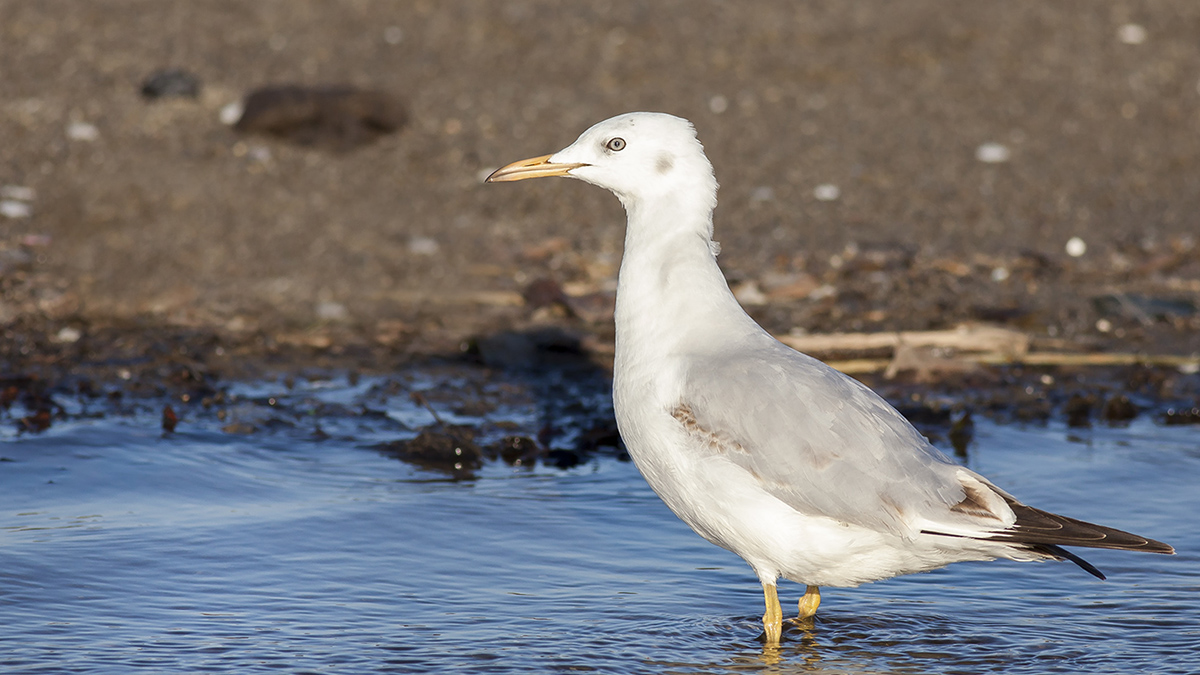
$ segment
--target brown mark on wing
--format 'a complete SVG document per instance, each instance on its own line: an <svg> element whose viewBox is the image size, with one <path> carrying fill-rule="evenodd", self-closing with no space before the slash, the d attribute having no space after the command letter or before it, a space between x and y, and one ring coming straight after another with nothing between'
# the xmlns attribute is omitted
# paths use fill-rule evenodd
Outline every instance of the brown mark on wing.
<svg viewBox="0 0 1200 675"><path fill-rule="evenodd" d="M691 408L685 404L680 404L671 411L671 415L682 424L685 430L704 448L720 454L733 453L743 455L751 454L744 446L723 432L711 430L701 425L696 418Z"/></svg>

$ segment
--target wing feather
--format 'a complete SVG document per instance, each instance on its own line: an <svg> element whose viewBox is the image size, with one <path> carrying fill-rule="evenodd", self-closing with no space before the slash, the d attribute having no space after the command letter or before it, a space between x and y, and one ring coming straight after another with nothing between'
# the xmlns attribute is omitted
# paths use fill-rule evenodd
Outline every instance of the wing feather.
<svg viewBox="0 0 1200 675"><path fill-rule="evenodd" d="M841 521L913 537L920 532L919 522L955 520L950 508L969 497L957 474L967 471L946 458L881 397L862 384L812 358L775 342L764 352L762 343L723 359L699 358L695 367L685 368L685 382L680 403L670 411L688 432L699 452L725 452L727 459L754 474L771 494L803 513L827 516ZM978 515L958 514L961 520L976 520ZM1001 511L1000 521L1012 519Z"/></svg>

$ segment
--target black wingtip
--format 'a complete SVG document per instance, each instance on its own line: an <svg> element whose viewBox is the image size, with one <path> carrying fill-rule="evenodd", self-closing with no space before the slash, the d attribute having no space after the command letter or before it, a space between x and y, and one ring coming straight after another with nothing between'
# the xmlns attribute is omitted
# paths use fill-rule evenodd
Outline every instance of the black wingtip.
<svg viewBox="0 0 1200 675"><path fill-rule="evenodd" d="M1082 569L1100 580L1106 580L1106 576L1097 568L1082 558L1059 546L1048 544L1044 544L1030 547L1033 550L1046 553L1057 558L1071 561Z"/></svg>

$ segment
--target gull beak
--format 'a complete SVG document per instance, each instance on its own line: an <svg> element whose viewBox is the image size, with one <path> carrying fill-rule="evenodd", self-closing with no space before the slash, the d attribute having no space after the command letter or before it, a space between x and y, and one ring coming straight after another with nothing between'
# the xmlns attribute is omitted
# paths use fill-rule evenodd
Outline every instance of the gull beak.
<svg viewBox="0 0 1200 675"><path fill-rule="evenodd" d="M545 155L515 162L498 169L487 178L485 182L508 182L540 177L557 176L567 176L571 170L588 165L583 163L552 163L548 161L553 155Z"/></svg>

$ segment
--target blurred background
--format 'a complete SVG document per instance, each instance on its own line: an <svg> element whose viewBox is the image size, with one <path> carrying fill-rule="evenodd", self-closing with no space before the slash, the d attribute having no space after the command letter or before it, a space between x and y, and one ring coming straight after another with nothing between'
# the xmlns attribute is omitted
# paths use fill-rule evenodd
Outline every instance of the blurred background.
<svg viewBox="0 0 1200 675"><path fill-rule="evenodd" d="M1049 337L1129 343L1147 349L1194 351L1200 283L1200 48L1200 4L1187 0L1131 2L577 2L77 2L8 0L0 1L0 319L10 330L42 330L63 342L116 322L289 336L321 348L352 341L442 349L471 334L558 320L604 335L622 246L624 214L611 194L572 180L484 186L481 179L500 164L561 149L596 121L630 110L665 111L693 120L722 183L715 223L723 267L743 302L774 332L941 328L972 320L1004 324ZM286 90L284 111L247 125L247 98L254 90L285 85L314 88Z"/></svg>

